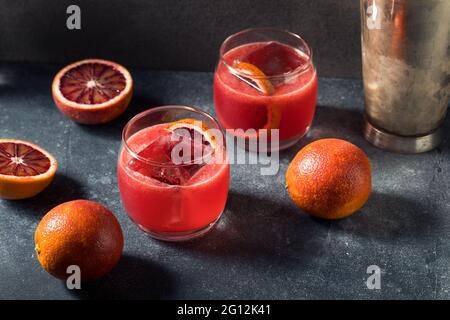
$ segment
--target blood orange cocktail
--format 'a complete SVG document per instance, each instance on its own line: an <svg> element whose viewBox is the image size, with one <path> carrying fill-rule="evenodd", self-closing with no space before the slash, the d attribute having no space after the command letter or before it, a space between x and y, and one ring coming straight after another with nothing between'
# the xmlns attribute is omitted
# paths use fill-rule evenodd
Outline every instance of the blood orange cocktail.
<svg viewBox="0 0 450 320"><path fill-rule="evenodd" d="M263 28L245 30L227 38L221 46L220 59L216 69L214 80L214 101L219 121L227 129L257 130L255 135L244 132L243 136L247 138L257 137L261 129L279 129L279 149L287 148L299 140L309 130L315 111L318 85L316 71L312 61L312 51L305 41L295 34L275 29Z"/></svg>
<svg viewBox="0 0 450 320"><path fill-rule="evenodd" d="M118 162L118 180L123 205L132 220L143 230L156 238L164 240L185 240L202 234L209 230L219 218L225 207L229 186L229 165L226 158L225 137L216 121L209 115L193 108L182 106L166 106L149 110L133 118L124 129L122 145Z"/></svg>

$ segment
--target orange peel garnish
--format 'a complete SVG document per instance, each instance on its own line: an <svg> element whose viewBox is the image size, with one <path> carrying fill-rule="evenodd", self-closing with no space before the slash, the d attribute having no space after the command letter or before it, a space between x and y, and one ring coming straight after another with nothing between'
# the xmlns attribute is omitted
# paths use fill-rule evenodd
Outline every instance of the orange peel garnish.
<svg viewBox="0 0 450 320"><path fill-rule="evenodd" d="M247 76L257 87L257 89L266 95L272 95L275 91L274 87L271 82L264 73L263 71L256 66L250 63L244 62L234 62L233 67L241 73Z"/></svg>

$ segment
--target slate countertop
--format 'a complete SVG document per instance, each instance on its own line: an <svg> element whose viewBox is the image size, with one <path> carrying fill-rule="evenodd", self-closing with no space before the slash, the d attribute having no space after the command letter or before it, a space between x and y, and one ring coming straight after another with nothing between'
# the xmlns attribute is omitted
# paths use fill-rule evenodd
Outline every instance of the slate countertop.
<svg viewBox="0 0 450 320"><path fill-rule="evenodd" d="M53 184L37 197L22 201L0 201L0 299L150 298L175 299L250 299L382 298L450 298L450 119L446 121L445 142L436 150L421 155L400 155L376 149L363 139L361 132L363 102L362 81L322 78L319 82L318 108L311 132L299 144L280 154L280 170L277 176L261 176L258 165L232 165L231 170L231 186L226 210L216 228L203 238L183 243L165 243L150 239L131 222L122 208L116 179L116 159L120 144L121 129L132 116L152 106L172 104L194 105L214 114L212 99L212 73L131 70L135 81L135 95L127 112L111 124L99 126L83 126L71 122L56 109L51 97L51 81L58 68L54 66L0 63L0 137L29 140L40 145L56 156L59 163L58 174ZM111 209L119 219L125 236L124 254L118 266L106 277L79 290L67 290L63 282L50 277L39 265L34 252L34 231L41 217L56 204L79 198L99 201ZM300 148L309 142L322 137L334 137L346 139L361 147L368 155L373 165L373 192L366 206L352 217L339 221L324 221L310 218L297 209L289 199L284 187L284 174L290 160ZM381 267L381 290L369 290L366 285L367 269L371 264Z"/></svg>

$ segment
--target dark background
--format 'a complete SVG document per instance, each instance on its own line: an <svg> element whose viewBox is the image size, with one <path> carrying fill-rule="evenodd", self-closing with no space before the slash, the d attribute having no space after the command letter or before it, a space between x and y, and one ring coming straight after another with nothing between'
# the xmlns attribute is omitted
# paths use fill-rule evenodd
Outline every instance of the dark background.
<svg viewBox="0 0 450 320"><path fill-rule="evenodd" d="M63 64L86 57L97 57L111 59L130 67L144 67L154 69L208 71L213 71L218 55L219 46L228 35L249 27L267 26L287 29L301 35L313 48L320 76L359 78L361 70L359 4L358 0L79 0L0 0L0 61L18 61ZM67 30L66 25L66 9L72 3L81 7L82 30Z"/></svg>
<svg viewBox="0 0 450 320"><path fill-rule="evenodd" d="M364 97L361 79L332 79L323 77L360 77L359 0L258 0L207 0L185 1L163 0L91 0L87 1L43 0L0 0L0 136L32 141L52 153L58 160L58 173L54 182L39 196L23 201L0 201L0 299L83 299L87 298L192 299L450 299L450 117L445 124L445 137L441 147L418 156L389 153L371 146L362 135ZM212 71L217 58L219 45L227 35L251 26L270 26L286 28L302 35L314 48L320 75L317 113L311 131L298 145L280 153L280 170L277 176L261 176L258 165L234 165L231 171L231 183L227 207L217 227L202 239L176 244L149 240L130 220L122 207L115 172L122 128L131 117L152 106L178 104L195 105L214 115L212 73L157 71L130 67L135 84L134 96L128 110L112 123L102 126L81 126L69 120L56 110L51 93L52 78L64 63L91 56L113 59L126 65L159 69ZM54 279L41 268L34 253L34 230L45 213L58 204L75 199L90 199L105 204L119 219L125 235L125 250L119 265L106 277L75 291L67 290L63 282ZM287 166L298 150L311 141L331 137L345 139L361 147L372 161L373 191L368 203L354 216L338 221L315 220L300 211L290 200L284 185ZM66 9L69 4L78 4L82 9L82 31L66 30ZM382 290L369 290L366 285L368 265L378 265L382 272ZM36 62L32 64L3 63L3 61Z"/></svg>

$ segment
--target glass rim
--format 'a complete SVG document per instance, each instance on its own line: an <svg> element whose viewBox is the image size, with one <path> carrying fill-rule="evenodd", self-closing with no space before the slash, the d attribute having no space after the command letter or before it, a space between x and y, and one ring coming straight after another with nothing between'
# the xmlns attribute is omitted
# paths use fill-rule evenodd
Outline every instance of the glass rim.
<svg viewBox="0 0 450 320"><path fill-rule="evenodd" d="M214 153L209 153L206 155L204 155L199 159L192 160L188 162L184 162L180 164L168 163L151 160L145 158L140 156L129 147L126 137L127 132L131 126L137 121L150 114L166 110L171 110L175 109L189 111L200 115L205 117L213 123L221 133L223 138L223 146L226 151L226 142L223 128L219 122L212 116L208 113L204 111L192 106L182 105L165 105L148 109L136 115L129 120L124 127L122 131L122 145L128 154L129 154L134 158L140 161L154 166L163 167L176 167L189 166L195 164L200 164L197 162L204 159L208 156Z"/></svg>
<svg viewBox="0 0 450 320"><path fill-rule="evenodd" d="M299 35L288 30L284 29L269 27L258 27L256 28L248 28L235 33L227 37L222 43L219 50L220 58L220 62L226 66L230 72L243 77L253 79L275 79L284 77L288 77L300 74L308 70L312 66L313 58L313 51L309 44ZM288 72L267 76L253 76L243 72L235 68L227 63L224 58L225 53L225 45L230 41L237 36L254 31L273 32L278 32L283 33L296 39L306 48L308 52L304 52L308 58L306 63Z"/></svg>

